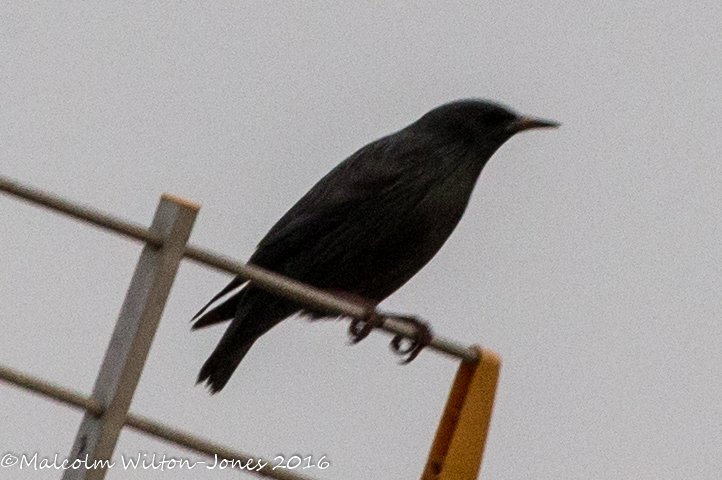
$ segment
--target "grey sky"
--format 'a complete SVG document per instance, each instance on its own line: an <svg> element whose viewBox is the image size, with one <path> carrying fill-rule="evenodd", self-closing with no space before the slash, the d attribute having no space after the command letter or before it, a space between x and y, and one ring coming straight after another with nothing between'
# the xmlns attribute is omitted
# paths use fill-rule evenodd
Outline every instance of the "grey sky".
<svg viewBox="0 0 722 480"><path fill-rule="evenodd" d="M722 241L722 90L722 3L710 2L446 2L442 5L413 2L243 2L189 3L3 2L0 15L0 166L2 174L147 225L162 192L172 192L203 204L190 241L244 261L270 226L328 170L366 143L404 126L438 104L465 96L494 99L525 113L561 121L561 130L525 132L509 141L485 168L464 219L440 253L419 275L382 305L388 310L415 313L429 320L440 334L496 350L504 362L482 476L489 479L715 478L722 469ZM184 262L177 279L131 410L242 450L264 456L327 455L331 468L304 471L322 479L414 478L420 475L457 364L427 351L409 366L398 366L380 333L353 347L346 346L346 323L286 321L258 341L223 392L212 398L193 382L224 328L190 333L188 320L229 278L217 272ZM0 195L0 275L1 362L83 392L90 392L141 246ZM81 414L0 384L0 452L68 455ZM193 459L198 456L125 431L115 454L153 453ZM127 472L115 467L106 478L238 479L238 474L217 471ZM11 469L0 474L22 479L57 479L59 473Z"/></svg>

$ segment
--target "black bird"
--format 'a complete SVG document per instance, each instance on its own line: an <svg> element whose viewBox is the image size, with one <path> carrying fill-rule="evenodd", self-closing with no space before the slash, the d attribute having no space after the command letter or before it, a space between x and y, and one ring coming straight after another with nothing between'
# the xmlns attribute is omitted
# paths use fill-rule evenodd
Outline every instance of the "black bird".
<svg viewBox="0 0 722 480"><path fill-rule="evenodd" d="M364 299L372 305L379 303L407 282L436 254L459 222L482 169L494 152L516 133L527 129L559 126L554 122L520 116L500 104L474 99L450 102L432 110L404 129L366 145L329 172L277 222L259 244L249 263L284 275L316 287ZM281 298L248 284L213 309L207 310L212 303L243 285L246 280L237 277L194 316L193 330L233 319L218 345L201 369L197 382L205 381L212 394L220 391L255 341L279 322L304 309L301 305ZM323 312L304 312L313 317L324 316Z"/></svg>

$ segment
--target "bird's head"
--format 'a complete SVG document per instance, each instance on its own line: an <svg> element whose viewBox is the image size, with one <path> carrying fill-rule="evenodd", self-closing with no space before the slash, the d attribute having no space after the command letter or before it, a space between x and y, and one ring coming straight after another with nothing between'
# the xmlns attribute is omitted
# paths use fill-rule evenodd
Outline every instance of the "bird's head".
<svg viewBox="0 0 722 480"><path fill-rule="evenodd" d="M521 116L510 109L497 103L475 99L469 99L451 102L433 109L416 122L417 127L431 130L431 132L445 137L491 148L495 150L515 134L525 130L536 128L554 128L560 126L556 122L529 117Z"/></svg>

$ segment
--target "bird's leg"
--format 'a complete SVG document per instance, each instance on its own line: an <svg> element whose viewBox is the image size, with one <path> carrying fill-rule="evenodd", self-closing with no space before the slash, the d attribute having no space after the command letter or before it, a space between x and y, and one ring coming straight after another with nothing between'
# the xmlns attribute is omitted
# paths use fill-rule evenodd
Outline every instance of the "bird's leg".
<svg viewBox="0 0 722 480"><path fill-rule="evenodd" d="M351 343L355 344L366 338L374 328L381 326L383 323L383 317L376 312L377 303L356 294L331 288L328 292L357 304L364 306L366 310L362 318L352 318L348 331Z"/></svg>
<svg viewBox="0 0 722 480"><path fill-rule="evenodd" d="M394 336L391 342L391 346L395 353L406 358L400 362L403 364L407 364L414 360L419 354L421 350L430 344L433 338L430 327L428 323L415 316L393 315L387 315L387 317L408 324L414 328L414 338L409 340L408 345L404 346L405 337L398 335Z"/></svg>
<svg viewBox="0 0 722 480"><path fill-rule="evenodd" d="M353 318L350 323L348 332L350 338L351 344L355 344L366 338L374 328L381 327L385 318L376 312L375 308L369 308L363 317L359 318Z"/></svg>
<svg viewBox="0 0 722 480"><path fill-rule="evenodd" d="M376 311L377 303L352 293L338 290L328 290L333 294L366 307L364 316L352 319L348 331L351 343L355 344L366 338L373 329L383 325L385 318L391 318L400 322L405 323L414 329L414 338L409 340L406 346L402 335L395 335L390 345L395 353L405 358L401 363L406 364L415 359L424 347L429 345L433 337L430 326L426 322L415 316L406 315L383 314Z"/></svg>

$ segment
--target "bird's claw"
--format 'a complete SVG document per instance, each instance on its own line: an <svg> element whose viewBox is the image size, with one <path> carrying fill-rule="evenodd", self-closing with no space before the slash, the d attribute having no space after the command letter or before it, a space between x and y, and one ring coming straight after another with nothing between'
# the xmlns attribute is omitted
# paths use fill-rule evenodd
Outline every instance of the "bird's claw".
<svg viewBox="0 0 722 480"><path fill-rule="evenodd" d="M390 344L393 351L398 355L405 358L399 363L403 364L407 364L414 360L424 348L430 344L433 337L429 325L417 317L413 316L387 315L381 315L374 309L370 309L364 317L356 318L352 319L348 331L351 344L355 344L366 338L374 328L382 326L385 316L407 324L414 328L414 337L409 339L401 335L395 335Z"/></svg>
<svg viewBox="0 0 722 480"><path fill-rule="evenodd" d="M392 340L390 346L395 353L402 357L406 357L399 363L407 364L414 360L424 348L430 344L433 337L431 331L429 324L414 316L393 316L394 319L411 325L415 330L413 339L408 339L401 335L396 335ZM408 340L408 345L404 346L405 340Z"/></svg>
<svg viewBox="0 0 722 480"><path fill-rule="evenodd" d="M376 312L374 308L367 312L366 316L359 318L353 318L349 326L348 334L349 334L351 344L355 344L366 338L374 328L381 326L383 323L383 317Z"/></svg>

